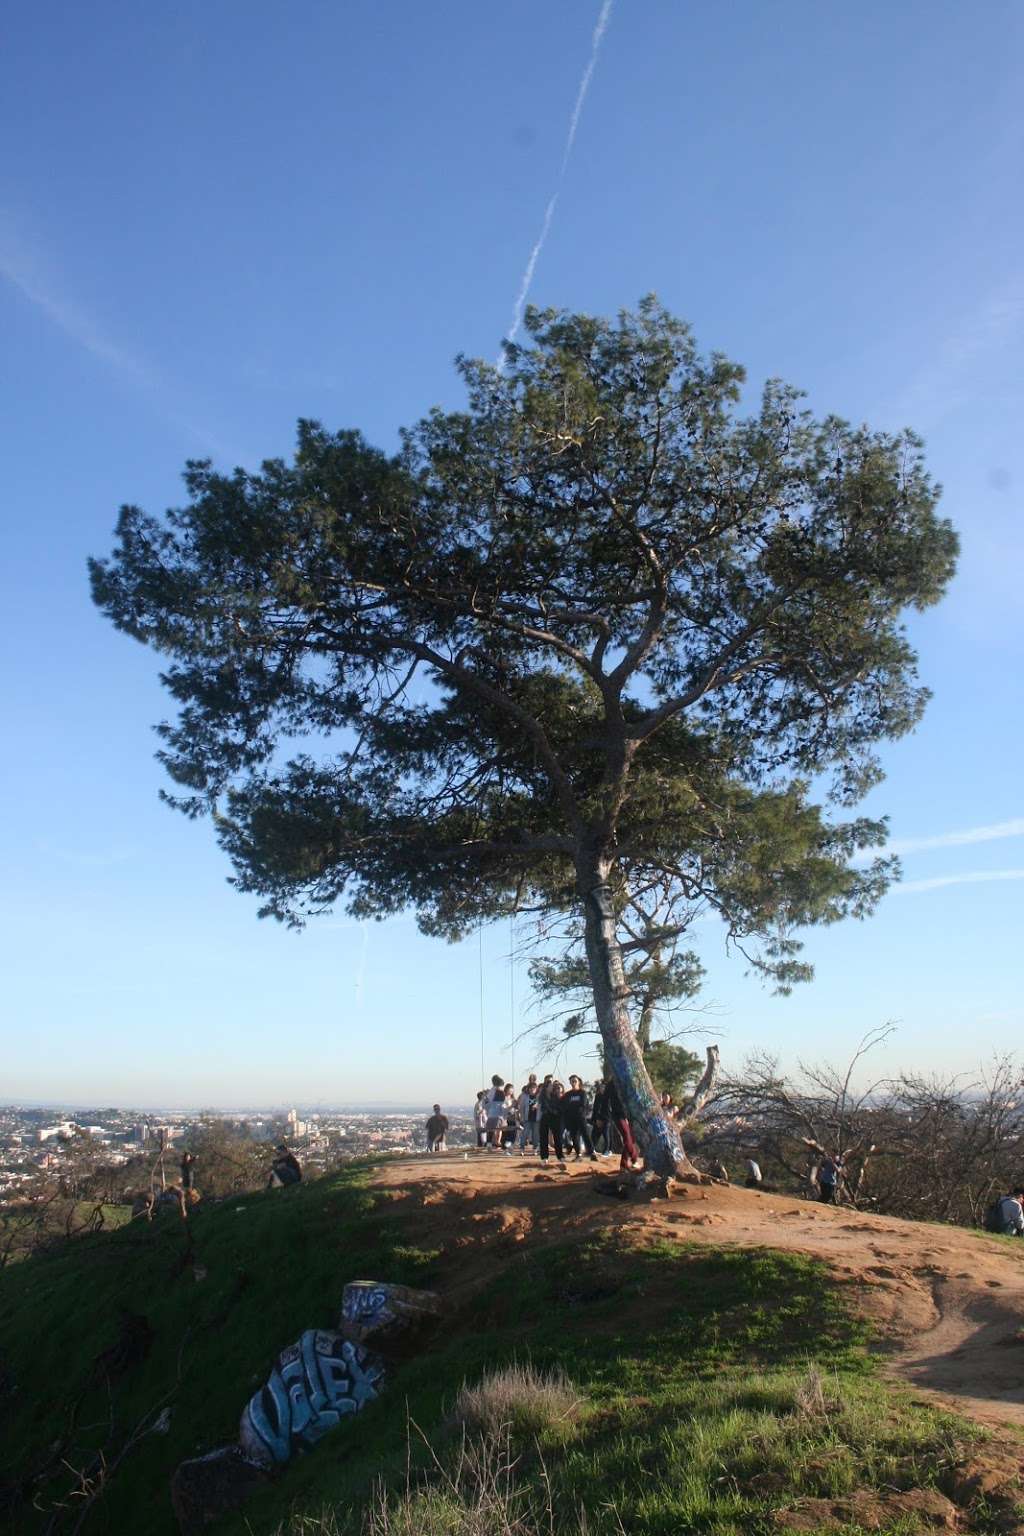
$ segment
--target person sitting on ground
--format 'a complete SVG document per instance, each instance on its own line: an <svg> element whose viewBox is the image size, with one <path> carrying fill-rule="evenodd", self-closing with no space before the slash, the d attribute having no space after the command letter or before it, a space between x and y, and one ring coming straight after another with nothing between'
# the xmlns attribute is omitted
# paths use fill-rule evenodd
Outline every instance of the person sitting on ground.
<svg viewBox="0 0 1024 1536"><path fill-rule="evenodd" d="M570 1075L569 1086L562 1099L563 1131L567 1135L574 1152L574 1160L579 1161L581 1154L581 1140L585 1148L588 1156L593 1162L598 1160L587 1125L588 1104L586 1091L579 1075Z"/></svg>
<svg viewBox="0 0 1024 1536"><path fill-rule="evenodd" d="M426 1131L428 1146L431 1153L447 1152L446 1136L449 1125L448 1117L442 1114L440 1104L434 1104L432 1114L426 1122Z"/></svg>
<svg viewBox="0 0 1024 1536"><path fill-rule="evenodd" d="M1024 1237L1024 1187L1018 1187L1001 1198L998 1209L999 1229L1003 1235Z"/></svg>
<svg viewBox="0 0 1024 1536"><path fill-rule="evenodd" d="M749 1189L754 1188L760 1188L762 1184L762 1173L759 1165L754 1158L748 1158L746 1165L747 1173L745 1181L745 1187Z"/></svg>
<svg viewBox="0 0 1024 1536"><path fill-rule="evenodd" d="M269 1182L271 1186L281 1187L298 1184L303 1180L301 1166L296 1156L288 1147L286 1143L280 1143L276 1149L276 1154L272 1163L270 1178Z"/></svg>

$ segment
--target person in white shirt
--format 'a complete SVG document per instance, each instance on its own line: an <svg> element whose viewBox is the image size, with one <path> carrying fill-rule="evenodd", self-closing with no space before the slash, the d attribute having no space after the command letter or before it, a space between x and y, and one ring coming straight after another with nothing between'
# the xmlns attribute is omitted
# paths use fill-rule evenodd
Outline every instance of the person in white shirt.
<svg viewBox="0 0 1024 1536"><path fill-rule="evenodd" d="M486 1129L489 1148L496 1150L501 1150L503 1134L506 1124L505 1099L505 1082L502 1076L495 1074L491 1080L492 1087L487 1092L486 1102L487 1114Z"/></svg>

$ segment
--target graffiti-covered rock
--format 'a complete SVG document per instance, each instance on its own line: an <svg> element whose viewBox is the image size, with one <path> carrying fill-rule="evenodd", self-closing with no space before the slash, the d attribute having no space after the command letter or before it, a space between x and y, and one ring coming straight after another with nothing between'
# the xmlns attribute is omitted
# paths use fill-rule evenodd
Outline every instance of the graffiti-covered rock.
<svg viewBox="0 0 1024 1536"><path fill-rule="evenodd" d="M310 1329L280 1353L265 1384L251 1397L242 1412L238 1444L180 1464L172 1480L172 1500L184 1536L195 1536L208 1524L239 1505L274 1472L285 1466L295 1454L311 1449L322 1437L357 1414L380 1394L389 1370L384 1356L392 1339L441 1314L440 1299L433 1293L375 1281L356 1281L344 1287L338 1330ZM366 1347L371 1338L376 1348Z"/></svg>
<svg viewBox="0 0 1024 1536"><path fill-rule="evenodd" d="M371 1336L379 1344L396 1335L440 1316L440 1300L435 1293L400 1285L365 1280L350 1283L344 1287L339 1329L348 1338L361 1343Z"/></svg>
<svg viewBox="0 0 1024 1536"><path fill-rule="evenodd" d="M242 1413L239 1439L244 1454L258 1465L270 1469L284 1464L298 1451L307 1450L332 1429L376 1398L386 1373L382 1358L335 1331L308 1329L295 1344L282 1351L265 1385L254 1394Z"/></svg>

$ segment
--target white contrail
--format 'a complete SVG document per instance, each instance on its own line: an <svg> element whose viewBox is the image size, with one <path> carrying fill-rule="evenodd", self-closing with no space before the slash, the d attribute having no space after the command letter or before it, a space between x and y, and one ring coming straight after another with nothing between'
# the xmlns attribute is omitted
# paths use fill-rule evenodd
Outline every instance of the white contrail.
<svg viewBox="0 0 1024 1536"><path fill-rule="evenodd" d="M928 878L902 883L893 887L892 895L912 894L962 884L970 884L994 881L1015 881L1024 880L1024 869L1003 869L1005 870L975 871Z"/></svg>
<svg viewBox="0 0 1024 1536"><path fill-rule="evenodd" d="M1024 836L1024 818L1015 818L1000 823L965 829L929 836L896 840L889 844L886 851L898 853L910 853L937 848L970 845L995 840Z"/></svg>
<svg viewBox="0 0 1024 1536"><path fill-rule="evenodd" d="M1003 822L927 836L890 840L882 851L887 854L905 855L937 849L971 845L996 840L1024 836L1024 818L1015 818ZM852 862L863 863L878 855L870 850L858 852Z"/></svg>
<svg viewBox="0 0 1024 1536"><path fill-rule="evenodd" d="M165 381L145 362L113 341L94 318L67 295L62 278L35 243L26 237L8 210L0 209L0 283L7 282L69 339L93 358L148 394L164 422L194 438L217 456L238 462L239 454L209 434L205 428L165 401L170 392Z"/></svg>
<svg viewBox="0 0 1024 1536"><path fill-rule="evenodd" d="M600 46L611 16L614 0L604 0L592 37L590 56L579 85L570 121L555 189L547 205L540 233L530 253L521 281L514 307L512 323L506 337L509 342L513 341L520 327L526 302L539 256L547 239L573 147L586 97L594 71ZM504 353L497 363L499 370L504 367Z"/></svg>

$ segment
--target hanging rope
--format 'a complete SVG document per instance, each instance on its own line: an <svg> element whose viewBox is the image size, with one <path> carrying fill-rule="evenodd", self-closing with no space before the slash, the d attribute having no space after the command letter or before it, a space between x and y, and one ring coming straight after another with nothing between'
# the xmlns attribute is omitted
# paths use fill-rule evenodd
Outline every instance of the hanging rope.
<svg viewBox="0 0 1024 1536"><path fill-rule="evenodd" d="M510 915L510 955L509 968L511 1040L510 1049L511 1055L510 1078L515 1088L516 1003L515 990L515 915L513 911Z"/></svg>
<svg viewBox="0 0 1024 1536"><path fill-rule="evenodd" d="M478 954L479 988L480 1040L481 1062L481 1074L480 1079L482 1086L486 1086L487 1081L485 1047L484 1008L484 980L483 957L483 931L481 922L478 928Z"/></svg>

